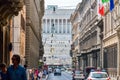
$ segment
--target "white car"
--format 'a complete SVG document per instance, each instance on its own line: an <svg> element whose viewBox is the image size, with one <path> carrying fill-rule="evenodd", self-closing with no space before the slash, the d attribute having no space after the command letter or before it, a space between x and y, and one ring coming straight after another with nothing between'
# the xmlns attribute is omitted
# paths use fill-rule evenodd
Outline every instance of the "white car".
<svg viewBox="0 0 120 80"><path fill-rule="evenodd" d="M61 69L57 68L54 70L54 75L61 75Z"/></svg>
<svg viewBox="0 0 120 80"><path fill-rule="evenodd" d="M84 80L85 78L83 72L78 70L75 70L73 73L73 80Z"/></svg>
<svg viewBox="0 0 120 80"><path fill-rule="evenodd" d="M93 71L92 73L91 71L87 79L88 80L110 80L110 78L107 73L108 72L97 71Z"/></svg>

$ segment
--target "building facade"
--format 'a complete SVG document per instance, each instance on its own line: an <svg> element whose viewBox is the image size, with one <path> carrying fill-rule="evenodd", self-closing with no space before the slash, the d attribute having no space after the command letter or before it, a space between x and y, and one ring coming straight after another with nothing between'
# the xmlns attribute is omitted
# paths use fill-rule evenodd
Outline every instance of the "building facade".
<svg viewBox="0 0 120 80"><path fill-rule="evenodd" d="M78 68L84 70L84 68L89 66L102 67L102 59L101 61L102 54L101 50L102 42L101 44L102 37L103 23L102 19L99 19L97 12L97 1L95 0L85 0L78 4L77 8L76 6L76 10L73 14L72 16L71 14L71 20L73 23L73 33L75 32L74 28L77 27L79 30L77 34L74 34L74 36L72 40L73 40L73 45L75 45L75 41L74 42L75 36L79 35L78 36L78 40L77 41L79 45L78 52L74 52L75 48L74 47L73 53L73 55L77 53L77 56L75 56L77 59ZM77 19L76 14L79 15L79 19ZM76 24L78 25L74 25L74 24ZM101 38L100 36L101 34ZM73 46L75 47L77 46Z"/></svg>
<svg viewBox="0 0 120 80"><path fill-rule="evenodd" d="M24 1L22 0L0 0L0 53L1 51L0 56L0 63L3 62L7 64L8 66L10 63L10 53L12 49L12 43L10 41L10 29L12 22L11 24L11 20L13 16L17 16L18 15L20 10L22 10L23 4L24 6Z"/></svg>
<svg viewBox="0 0 120 80"><path fill-rule="evenodd" d="M21 64L24 65L25 63L25 35L26 31L25 33L26 23L26 9L25 4L20 12L19 12L18 16L13 17L11 22L12 22L10 29L11 37L10 35L10 40L12 44L12 52L9 54L11 54L10 58L13 54L19 54L21 57Z"/></svg>
<svg viewBox="0 0 120 80"><path fill-rule="evenodd" d="M26 10L26 33L25 37L26 35L25 50L25 61L27 62L25 62L28 66L29 68L38 67L39 67L38 63L39 63L40 58L42 58L43 54L42 47L41 28L41 21L42 17L44 14L44 0L25 0Z"/></svg>
<svg viewBox="0 0 120 80"><path fill-rule="evenodd" d="M99 67L106 69L109 74L112 80L113 79L118 80L120 79L119 75L120 76L120 40L119 36L120 28L120 7L119 2L118 0L114 0L115 6L114 8L110 13L109 8L110 7L109 3L106 3L105 8L105 16L103 17L100 16L97 11L98 11L97 8L98 8L97 1L95 0L85 0L79 5L79 9L77 6L76 10L71 17L72 24L74 25L73 28L77 27L74 24L79 22L79 29L80 27L79 36L80 36L79 40L80 52L78 57L77 55L79 65L80 66L78 67L83 69L88 66L95 66L96 68ZM80 19L76 19L76 14L78 14L80 15ZM77 53L74 53L75 47L74 47L73 54L75 54ZM77 33L76 37L78 35ZM72 44L74 45L74 43ZM75 21L76 20L78 21ZM74 39L73 40L74 42Z"/></svg>
<svg viewBox="0 0 120 80"><path fill-rule="evenodd" d="M80 2L76 7L76 9L74 13L73 12L70 18L70 20L72 24L72 47L74 47L72 50L72 62L73 68L78 69L79 69L80 65L79 67L80 62L79 64L80 61L78 61L78 56L80 52L80 48L79 41L80 35L79 31L80 33L79 23L80 15L78 11L79 10Z"/></svg>
<svg viewBox="0 0 120 80"><path fill-rule="evenodd" d="M11 59L10 59L13 54L19 54L21 57L21 64L27 64L30 68L34 67L38 67L38 65L39 59L43 57L43 53L41 34L41 20L44 14L44 0L9 0L1 0L0 3L1 4L0 7L0 42L1 46L0 44L0 63L3 62L7 64L8 66L11 62L10 63ZM33 56L32 58L29 56Z"/></svg>
<svg viewBox="0 0 120 80"><path fill-rule="evenodd" d="M104 59L103 57L104 63L104 68L106 68L109 74L117 80L119 80L120 78L119 75L120 77L120 64L119 66L120 62L120 49L119 47L120 43L119 45L120 40L119 36L120 36L119 34L120 30L120 9L119 0L114 0L115 6L113 10L113 11L110 12L109 9L109 2L105 7L105 11L106 13L103 19L104 21L104 32L103 37L104 35L103 42L103 51L104 49L103 53ZM117 79L118 77L119 79Z"/></svg>
<svg viewBox="0 0 120 80"><path fill-rule="evenodd" d="M71 14L72 13L74 9L59 9L57 5L49 5L48 5L46 10L45 8L45 14L43 18L42 33L43 42L44 48L44 56L46 59L46 61L44 63L48 65L71 65L70 49L71 47L70 43L71 41L71 23L69 19Z"/></svg>

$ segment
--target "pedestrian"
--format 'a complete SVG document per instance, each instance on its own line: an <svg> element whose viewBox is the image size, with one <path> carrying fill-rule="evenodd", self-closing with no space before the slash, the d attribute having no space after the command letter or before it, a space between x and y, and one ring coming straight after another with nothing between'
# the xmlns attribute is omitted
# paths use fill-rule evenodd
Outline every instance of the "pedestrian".
<svg viewBox="0 0 120 80"><path fill-rule="evenodd" d="M32 69L29 69L29 80L32 80Z"/></svg>
<svg viewBox="0 0 120 80"><path fill-rule="evenodd" d="M25 63L24 67L26 71L27 69L27 65Z"/></svg>
<svg viewBox="0 0 120 80"><path fill-rule="evenodd" d="M46 69L45 68L43 71L43 75L45 75L46 77L47 73Z"/></svg>
<svg viewBox="0 0 120 80"><path fill-rule="evenodd" d="M12 56L12 62L13 64L9 66L7 70L7 74L8 80L27 80L26 73L25 69L23 69L25 68L20 65L20 60L21 60L19 55L15 54Z"/></svg>
<svg viewBox="0 0 120 80"><path fill-rule="evenodd" d="M39 69L35 69L34 74L34 76L35 80L37 79L39 71L37 70Z"/></svg>
<svg viewBox="0 0 120 80"><path fill-rule="evenodd" d="M27 80L29 80L29 70L26 68L28 67L26 63L24 66L26 72Z"/></svg>
<svg viewBox="0 0 120 80"><path fill-rule="evenodd" d="M38 74L38 80L42 80L43 71L41 69Z"/></svg>
<svg viewBox="0 0 120 80"><path fill-rule="evenodd" d="M0 66L0 71L1 69L0 76L0 80L7 80L7 73L6 64L5 63L1 63Z"/></svg>
<svg viewBox="0 0 120 80"><path fill-rule="evenodd" d="M29 74L30 76L29 75L30 80L34 80L35 79L34 76L34 68L33 68L29 70Z"/></svg>

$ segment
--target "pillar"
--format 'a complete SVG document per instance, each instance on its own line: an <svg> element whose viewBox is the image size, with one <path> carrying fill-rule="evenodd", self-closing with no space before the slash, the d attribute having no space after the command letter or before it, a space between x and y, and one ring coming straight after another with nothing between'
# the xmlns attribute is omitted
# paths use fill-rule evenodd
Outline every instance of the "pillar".
<svg viewBox="0 0 120 80"><path fill-rule="evenodd" d="M62 25L62 29L61 33L63 33L63 19L61 19L62 23L62 24L61 27Z"/></svg>
<svg viewBox="0 0 120 80"><path fill-rule="evenodd" d="M46 23L45 28L45 33L47 33L47 25L48 27L47 23L47 19L45 19L45 25Z"/></svg>
<svg viewBox="0 0 120 80"><path fill-rule="evenodd" d="M120 77L120 30L117 30L118 41L118 45L116 46L118 46L117 53L117 76Z"/></svg>
<svg viewBox="0 0 120 80"><path fill-rule="evenodd" d="M60 30L59 25L59 18L58 21L58 34L59 32L59 28Z"/></svg>
<svg viewBox="0 0 120 80"><path fill-rule="evenodd" d="M49 20L50 32L51 33L52 24L51 23L51 19L49 19Z"/></svg>
<svg viewBox="0 0 120 80"><path fill-rule="evenodd" d="M55 19L53 19L54 28L53 32L54 34L56 30Z"/></svg>
<svg viewBox="0 0 120 80"><path fill-rule="evenodd" d="M67 34L67 25L68 27L67 22L67 18L66 20L66 27L65 25L66 29L65 27L66 30L65 30Z"/></svg>

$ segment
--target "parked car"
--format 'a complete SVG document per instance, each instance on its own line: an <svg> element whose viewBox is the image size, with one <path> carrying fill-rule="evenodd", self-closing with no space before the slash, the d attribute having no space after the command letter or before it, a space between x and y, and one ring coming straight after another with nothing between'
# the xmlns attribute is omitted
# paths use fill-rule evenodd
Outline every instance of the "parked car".
<svg viewBox="0 0 120 80"><path fill-rule="evenodd" d="M65 68L61 68L61 71L65 71Z"/></svg>
<svg viewBox="0 0 120 80"><path fill-rule="evenodd" d="M90 73L87 79L88 80L110 80L110 78L107 73L108 72L102 71L94 71L90 72Z"/></svg>
<svg viewBox="0 0 120 80"><path fill-rule="evenodd" d="M57 68L54 70L54 75L61 75L61 69Z"/></svg>
<svg viewBox="0 0 120 80"><path fill-rule="evenodd" d="M83 75L83 71L78 70L74 70L76 71L73 71L73 80L84 80L85 78L84 73Z"/></svg>

